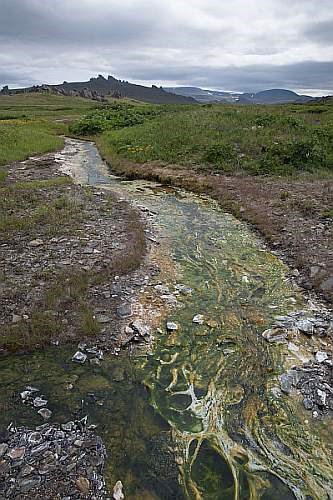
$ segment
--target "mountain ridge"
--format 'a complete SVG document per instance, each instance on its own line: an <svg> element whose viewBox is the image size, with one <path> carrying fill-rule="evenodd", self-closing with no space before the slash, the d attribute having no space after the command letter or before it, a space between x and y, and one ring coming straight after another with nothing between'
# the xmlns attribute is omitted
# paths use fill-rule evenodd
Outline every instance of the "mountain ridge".
<svg viewBox="0 0 333 500"><path fill-rule="evenodd" d="M258 92L248 93L241 93L216 90L203 89L199 87L164 87L164 90L180 95L192 97L199 102L206 103L221 102L239 104L279 104L295 102L306 102L314 99L312 96L302 95L287 89L269 89Z"/></svg>

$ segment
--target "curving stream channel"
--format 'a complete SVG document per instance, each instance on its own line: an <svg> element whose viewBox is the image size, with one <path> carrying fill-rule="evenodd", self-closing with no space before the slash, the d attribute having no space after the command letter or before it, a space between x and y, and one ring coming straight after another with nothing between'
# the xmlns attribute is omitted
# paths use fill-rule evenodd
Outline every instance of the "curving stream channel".
<svg viewBox="0 0 333 500"><path fill-rule="evenodd" d="M179 296L182 307L172 311L168 319L180 325L178 330L168 334L163 323L150 353L138 356L123 355L106 359L100 367L76 365L70 361L74 349L55 347L41 353L9 357L1 361L0 376L4 409L0 422L4 426L12 420L17 424L40 424L40 418L27 407L20 405L15 396L26 384L38 385L48 397L55 421L69 420L74 415L88 415L91 423L95 424L108 449L109 459L107 474L111 486L119 479L123 481L126 498L139 499L312 499L333 498L332 471L328 446L329 423L314 421L304 409L297 396L285 396L280 392L278 376L288 367L301 361L283 345L268 344L261 335L277 315L306 307L304 300L286 278L286 266L268 251L248 227L220 209L217 204L208 198L195 196L180 190L164 189L153 183L138 181L123 181L110 174L93 144L68 139L65 149L57 156L62 168L82 184L101 185L116 192L134 204L143 205L156 214L155 225L159 240L168 246L177 270L177 280L193 291ZM192 320L196 314L203 315L204 324L194 324ZM171 290L174 284L167 283Z"/></svg>

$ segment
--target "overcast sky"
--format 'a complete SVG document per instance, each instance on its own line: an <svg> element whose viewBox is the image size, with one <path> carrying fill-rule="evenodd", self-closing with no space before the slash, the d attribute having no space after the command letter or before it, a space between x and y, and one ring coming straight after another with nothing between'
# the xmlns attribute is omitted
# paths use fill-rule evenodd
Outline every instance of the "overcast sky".
<svg viewBox="0 0 333 500"><path fill-rule="evenodd" d="M315 95L333 94L333 0L0 0L0 84L16 87L42 83L54 83L86 80L99 73L144 84L173 85L191 85L223 90L256 91L268 88L286 88Z"/></svg>

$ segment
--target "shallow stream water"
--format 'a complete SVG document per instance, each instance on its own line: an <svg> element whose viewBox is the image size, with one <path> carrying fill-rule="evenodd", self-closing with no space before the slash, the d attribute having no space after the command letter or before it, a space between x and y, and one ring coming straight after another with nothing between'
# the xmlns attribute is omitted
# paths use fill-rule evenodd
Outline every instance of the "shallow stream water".
<svg viewBox="0 0 333 500"><path fill-rule="evenodd" d="M261 335L277 315L306 307L302 297L286 278L286 268L263 244L248 227L220 209L212 200L176 190L166 190L153 183L138 181L123 181L110 174L93 144L70 140L58 158L62 168L82 184L103 185L135 204L143 205L156 214L155 225L159 240L169 248L177 270L178 282L192 289L192 293L179 296L182 307L171 312L169 320L178 323L179 329L171 334L161 325L161 333L156 333L152 352L146 355L110 357L99 367L75 365L71 360L73 348L51 348L41 353L6 358L0 362L0 375L3 409L0 422L2 427L11 422L28 425L41 424L40 417L20 403L18 395L27 384L38 386L49 400L55 422L87 415L104 440L109 452L108 475L111 487L120 478L127 498L140 499L312 499L333 498L332 465L327 444L330 424L313 421L298 398L286 396L280 392L278 378L286 366L299 362L286 347L268 344ZM194 324L191 319L198 314L203 315L204 324Z"/></svg>

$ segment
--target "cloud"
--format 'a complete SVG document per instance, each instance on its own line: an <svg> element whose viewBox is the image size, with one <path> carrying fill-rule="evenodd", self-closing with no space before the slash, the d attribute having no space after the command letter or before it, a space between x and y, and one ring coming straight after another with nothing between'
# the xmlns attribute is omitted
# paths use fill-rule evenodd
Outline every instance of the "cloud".
<svg viewBox="0 0 333 500"><path fill-rule="evenodd" d="M306 37L314 42L324 46L329 45L333 46L333 17L332 19L315 23L311 25L304 30L304 34Z"/></svg>
<svg viewBox="0 0 333 500"><path fill-rule="evenodd" d="M0 66L3 70L0 80L0 84L25 85L38 82L55 83L65 80L84 80L99 73L111 74L128 80L171 85L183 83L238 90L255 90L270 87L285 87L293 89L311 89L318 93L333 92L333 84L328 74L333 57L332 50L332 32L328 14L332 9L331 0L321 0L320 5L314 0L204 0L53 0L1 0L0 31Z"/></svg>

